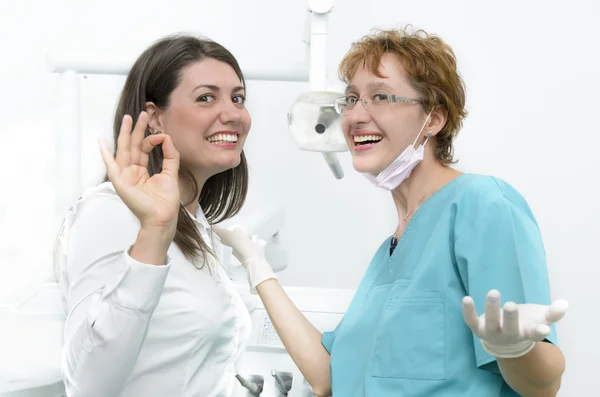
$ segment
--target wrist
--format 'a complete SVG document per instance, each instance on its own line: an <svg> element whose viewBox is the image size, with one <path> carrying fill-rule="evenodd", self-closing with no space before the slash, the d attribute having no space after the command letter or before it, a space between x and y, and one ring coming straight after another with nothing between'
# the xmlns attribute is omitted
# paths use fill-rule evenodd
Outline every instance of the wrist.
<svg viewBox="0 0 600 397"><path fill-rule="evenodd" d="M246 267L248 274L248 279L251 289L251 293L256 293L256 287L263 282L270 279L274 279L277 280L277 277L267 260L264 258L257 258L250 260L244 261L244 266Z"/></svg>
<svg viewBox="0 0 600 397"><path fill-rule="evenodd" d="M525 355L531 351L535 346L536 342L528 340L523 340L513 344L505 345L495 345L484 340L482 340L482 345L485 351L496 358L517 358Z"/></svg>
<svg viewBox="0 0 600 397"><path fill-rule="evenodd" d="M173 241L176 231L176 223L169 223L171 224L159 225L154 225L142 224L138 233L138 238L140 237L150 239L158 243L162 243L168 245Z"/></svg>
<svg viewBox="0 0 600 397"><path fill-rule="evenodd" d="M139 231L135 242L130 251L130 256L137 261L148 264L163 265L166 263L167 252L174 238L175 230L168 227L142 227Z"/></svg>
<svg viewBox="0 0 600 397"><path fill-rule="evenodd" d="M140 230L143 230L145 233L164 236L168 236L170 234L174 235L177 227L177 223L178 219L176 217L175 219L167 222L158 222L144 221L140 221Z"/></svg>

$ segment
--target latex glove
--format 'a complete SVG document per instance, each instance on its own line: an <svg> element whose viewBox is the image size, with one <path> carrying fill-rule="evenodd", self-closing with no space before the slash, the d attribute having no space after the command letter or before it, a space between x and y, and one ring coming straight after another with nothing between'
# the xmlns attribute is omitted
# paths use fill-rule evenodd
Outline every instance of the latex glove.
<svg viewBox="0 0 600 397"><path fill-rule="evenodd" d="M256 286L269 279L277 279L277 278L266 258L264 249L266 242L260 239L254 234L250 239L246 233L240 226L234 226L231 230L213 226L213 230L221 240L222 243L233 249L233 254L241 263L248 272L248 280L252 294L256 294Z"/></svg>
<svg viewBox="0 0 600 397"><path fill-rule="evenodd" d="M549 306L533 304L517 304L508 301L501 310L500 306L501 298L499 290L492 290L488 292L485 308L485 314L477 316L473 299L467 295L463 300L463 315L465 321L475 335L481 339L484 349L493 356L497 358L516 358L524 355L534 348L536 343L545 339L551 332L550 325L562 319L568 309L568 303L563 300L556 301Z"/></svg>

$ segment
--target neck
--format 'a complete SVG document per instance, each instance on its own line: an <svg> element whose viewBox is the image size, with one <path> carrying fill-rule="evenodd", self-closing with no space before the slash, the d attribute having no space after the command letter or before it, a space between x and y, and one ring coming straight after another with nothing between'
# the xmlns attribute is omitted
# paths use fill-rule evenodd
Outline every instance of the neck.
<svg viewBox="0 0 600 397"><path fill-rule="evenodd" d="M406 220L410 219L420 205L450 180L455 177L457 172L445 166L430 158L431 159L425 159L414 168L409 177L398 187L392 191L393 198L398 214L398 221L399 229L403 230Z"/></svg>
<svg viewBox="0 0 600 397"><path fill-rule="evenodd" d="M208 179L206 176L200 175L196 173L191 173L196 182L197 186L197 192L195 193L192 188L191 184L184 178L180 174L179 179L179 184L180 196L181 202L185 204L185 208L192 214L195 216L199 205L199 197L204 185Z"/></svg>

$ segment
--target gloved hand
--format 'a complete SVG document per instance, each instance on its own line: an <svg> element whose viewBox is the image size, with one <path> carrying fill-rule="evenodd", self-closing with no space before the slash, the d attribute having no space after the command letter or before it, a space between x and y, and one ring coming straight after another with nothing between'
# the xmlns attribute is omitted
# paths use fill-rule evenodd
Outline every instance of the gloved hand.
<svg viewBox="0 0 600 397"><path fill-rule="evenodd" d="M490 290L487 295L485 314L477 316L473 299L469 296L463 297L463 315L465 321L475 335L481 339L484 349L493 356L497 358L516 358L524 355L534 348L536 343L546 338L551 331L549 326L563 318L568 308L568 303L563 300L556 301L549 306L533 304L517 304L508 301L504 306L504 310L500 308L500 292L496 290Z"/></svg>
<svg viewBox="0 0 600 397"><path fill-rule="evenodd" d="M217 235L223 244L227 245L233 249L233 254L241 263L246 269L248 273L248 280L252 294L257 294L256 286L269 279L277 279L277 277L266 259L264 247L266 245L265 241L260 239L256 236L249 238L245 231L240 227L235 226L230 230L214 226L212 229Z"/></svg>

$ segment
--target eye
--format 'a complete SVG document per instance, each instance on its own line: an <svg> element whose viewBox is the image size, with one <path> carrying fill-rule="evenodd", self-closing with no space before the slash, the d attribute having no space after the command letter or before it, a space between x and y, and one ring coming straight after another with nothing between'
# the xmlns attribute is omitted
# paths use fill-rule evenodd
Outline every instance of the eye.
<svg viewBox="0 0 600 397"><path fill-rule="evenodd" d="M236 104L244 105L246 101L246 97L242 95L238 95L233 97L233 102Z"/></svg>
<svg viewBox="0 0 600 397"><path fill-rule="evenodd" d="M197 100L197 102L204 103L212 103L216 101L216 99L214 95L210 94L204 94L200 96L199 96Z"/></svg>
<svg viewBox="0 0 600 397"><path fill-rule="evenodd" d="M377 93L372 95L372 101L375 102L387 102L388 100L388 95L386 94L381 93Z"/></svg>
<svg viewBox="0 0 600 397"><path fill-rule="evenodd" d="M354 96L355 95L345 96L346 103L349 105L355 105L358 101L358 97Z"/></svg>

